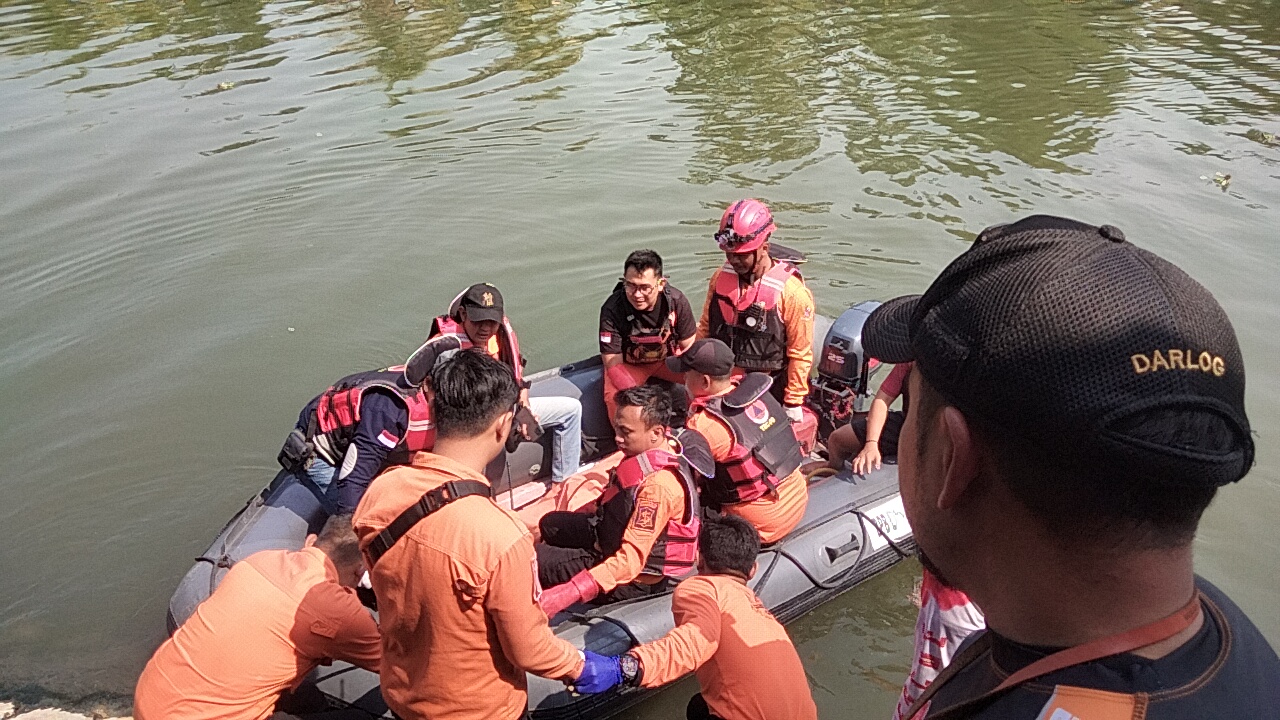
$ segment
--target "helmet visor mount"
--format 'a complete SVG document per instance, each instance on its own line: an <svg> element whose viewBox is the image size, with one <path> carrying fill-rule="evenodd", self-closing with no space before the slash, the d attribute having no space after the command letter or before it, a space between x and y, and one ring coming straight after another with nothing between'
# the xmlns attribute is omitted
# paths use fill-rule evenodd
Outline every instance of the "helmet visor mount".
<svg viewBox="0 0 1280 720"><path fill-rule="evenodd" d="M769 224L765 227L745 235L739 234L733 230L731 225L720 230L713 236L721 250L732 253L745 253L753 251L763 244L763 238L757 243L757 239L769 229Z"/></svg>

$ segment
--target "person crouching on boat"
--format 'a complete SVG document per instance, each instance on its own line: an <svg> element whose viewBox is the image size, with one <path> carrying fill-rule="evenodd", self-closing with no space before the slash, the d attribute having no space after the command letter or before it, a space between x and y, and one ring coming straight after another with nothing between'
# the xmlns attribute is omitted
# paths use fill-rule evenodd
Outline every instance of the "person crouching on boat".
<svg viewBox="0 0 1280 720"><path fill-rule="evenodd" d="M432 403L438 430L434 452L414 454L410 464L392 468L374 480L352 519L378 600L384 639L384 654L380 677L382 695L391 711L404 720L447 717L456 720L516 720L527 713L527 672L553 680L572 681L579 678L583 665L578 649L553 634L537 604L537 578L532 536L518 516L494 503L484 469L505 447L519 390L507 366L478 350L465 350L439 363L431 373Z"/></svg>
<svg viewBox="0 0 1280 720"><path fill-rule="evenodd" d="M701 339L681 356L666 360L670 369L684 374L686 386L692 398L687 426L705 437L715 461L715 474L703 486L702 501L709 507L744 518L756 528L764 543L776 542L796 527L803 518L808 500L806 480L799 469L802 458L799 444L779 402L768 392L772 378L761 373L750 373L735 380L733 373L735 358L729 347L718 339Z"/></svg>
<svg viewBox="0 0 1280 720"><path fill-rule="evenodd" d="M426 344L414 355L430 349L432 358L445 355L447 351L474 347L483 349L510 368L520 388L519 405L524 411L517 413L517 424L524 439L535 440L543 428L552 431L551 479L558 484L578 470L580 463L582 406L577 398L562 396L529 397L529 384L523 377L525 360L520 351L517 336L504 311L503 297L496 287L487 283L477 283L464 290L451 302L448 313L433 320ZM418 365L411 356L408 365L412 371ZM425 371L430 372L430 363L424 363Z"/></svg>
<svg viewBox="0 0 1280 720"><path fill-rule="evenodd" d="M685 716L691 720L812 720L818 717L803 666L789 635L746 584L755 573L760 541L755 529L742 518L726 516L704 520L699 536L698 575L678 584L671 599L675 626L664 638L636 647L620 657L601 656L587 651L583 677L574 687L581 693L598 693L620 684L655 689L694 671L702 690L689 701Z"/></svg>
<svg viewBox="0 0 1280 720"><path fill-rule="evenodd" d="M655 385L642 385L620 391L616 396L618 408L615 418L616 443L626 458L615 468L593 512L550 512L538 524L543 542L537 545L539 573L544 590L539 602L549 618L576 602L589 602L603 595L610 602L669 591L676 581L692 572L695 564L700 511L695 473L689 457L709 472L710 458L704 442L696 432L684 431L674 438L669 429L672 408L668 391Z"/></svg>
<svg viewBox="0 0 1280 720"><path fill-rule="evenodd" d="M431 449L435 436L429 402L420 383L412 383L406 378L403 365L349 375L337 381L305 406L279 454L280 465L317 489L330 513L351 514L372 480L387 466L406 462L410 453Z"/></svg>
<svg viewBox="0 0 1280 720"><path fill-rule="evenodd" d="M318 536L310 536L301 551L263 550L235 564L216 589L156 652L141 674L135 691L134 717L143 720L262 720L271 716L283 693L296 688L306 675L320 664L342 659L377 673L382 653L379 629L370 613L361 604L353 589L364 571L359 546L348 516L331 516Z"/></svg>
<svg viewBox="0 0 1280 720"><path fill-rule="evenodd" d="M599 348L604 368L604 398L609 419L613 419L616 409L614 397L617 391L643 384L652 376L679 384L683 378L666 370L663 360L686 350L695 340L697 321L686 295L669 284L663 273L662 259L654 250L636 250L628 255L624 263L624 275L600 309Z"/></svg>
<svg viewBox="0 0 1280 720"><path fill-rule="evenodd" d="M725 210L714 238L726 257L726 264L712 275L697 332L698 338L719 338L732 349L740 372L761 372L773 377L772 394L784 405L787 418L797 423L803 420L802 406L809 392L809 376L813 361L814 300L797 268L789 262L773 260L769 252L769 240L776 227L769 209L759 200L743 199L732 204Z"/></svg>

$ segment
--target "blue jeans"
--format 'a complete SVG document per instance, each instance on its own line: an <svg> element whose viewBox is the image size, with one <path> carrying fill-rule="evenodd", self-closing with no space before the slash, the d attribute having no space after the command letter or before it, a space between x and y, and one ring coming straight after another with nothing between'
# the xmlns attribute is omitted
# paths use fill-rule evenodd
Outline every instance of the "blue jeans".
<svg viewBox="0 0 1280 720"><path fill-rule="evenodd" d="M327 512L334 513L338 506L337 483L333 482L335 468L319 455L315 455L307 469L300 473L307 480L314 484L324 498L322 502Z"/></svg>
<svg viewBox="0 0 1280 720"><path fill-rule="evenodd" d="M561 396L529 397L529 408L538 419L541 427L552 432L552 450L551 473L553 482L561 482L578 470L580 465L582 405L576 398Z"/></svg>

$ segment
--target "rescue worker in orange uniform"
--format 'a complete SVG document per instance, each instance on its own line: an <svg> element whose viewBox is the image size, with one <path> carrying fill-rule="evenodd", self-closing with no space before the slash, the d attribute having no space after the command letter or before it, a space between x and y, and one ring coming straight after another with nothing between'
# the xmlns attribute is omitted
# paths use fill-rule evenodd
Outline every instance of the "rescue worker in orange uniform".
<svg viewBox="0 0 1280 720"><path fill-rule="evenodd" d="M602 595L610 602L664 592L694 570L700 511L693 461L709 472L710 454L701 437L687 430L674 437L670 434L671 400L666 389L653 385L639 385L617 393L618 410L615 419L616 441L625 458L612 472L608 483L593 512L550 512L542 518L539 527L543 542L536 545L542 584L547 588L539 602L549 618L576 602L589 602Z"/></svg>
<svg viewBox="0 0 1280 720"><path fill-rule="evenodd" d="M702 487L702 501L706 506L744 518L756 528L763 542L770 543L781 539L802 521L807 504L807 482L799 468L802 460L800 447L790 423L786 422L782 407L768 391L772 379L758 372L734 379L734 355L726 344L717 339L701 339L681 356L667 360L670 370L684 372L686 386L692 399L686 425L705 437L715 461L715 474Z"/></svg>
<svg viewBox="0 0 1280 720"><path fill-rule="evenodd" d="M532 537L518 516L494 504L483 469L505 448L519 391L509 367L482 352L467 349L435 365L430 378L437 435L433 452L415 454L408 465L393 467L374 480L355 513L354 524L378 601L384 641L380 688L388 707L403 719L450 718L457 720L515 719L527 711L526 672L565 682L579 678L583 668L581 654L570 644L554 636L537 604L538 587Z"/></svg>
<svg viewBox="0 0 1280 720"><path fill-rule="evenodd" d="M663 362L668 356L678 355L690 346L696 337L697 321L686 295L668 283L663 273L662 259L654 250L635 250L624 261L624 275L600 309L599 348L604 368L604 396L608 418L613 418L616 410L614 395L619 390L643 384L653 376L679 385L683 378L668 371Z"/></svg>
<svg viewBox="0 0 1280 720"><path fill-rule="evenodd" d="M769 240L776 227L769 209L760 200L744 199L731 204L723 213L715 239L728 261L712 275L697 332L698 338L718 338L733 350L739 371L765 373L773 378L772 394L786 407L786 415L794 422L802 422L803 414L801 408L809 392L809 377L813 361L814 300L797 268L789 262L772 259L769 252Z"/></svg>
<svg viewBox="0 0 1280 720"><path fill-rule="evenodd" d="M755 572L760 540L751 525L738 517L707 518L699 535L700 552L697 575L680 583L672 596L672 612L677 626L661 639L641 645L618 658L585 653L592 679L574 684L577 692L599 693L619 684L655 689L694 671L703 691L690 699L686 712L688 720L816 720L817 711L799 655L782 625L775 619L746 584Z"/></svg>
<svg viewBox="0 0 1280 720"><path fill-rule="evenodd" d="M311 536L301 551L265 550L251 555L230 568L220 585L155 653L140 676L135 692L134 716L140 720L260 720L270 717L283 693L297 688L307 674L319 665L340 659L377 672L381 656L381 641L377 624L355 595L354 589L363 571L361 555L349 516L331 516L317 537Z"/></svg>
<svg viewBox="0 0 1280 720"><path fill-rule="evenodd" d="M523 377L525 359L521 354L516 334L504 311L503 297L496 287L487 283L477 283L464 290L451 302L448 313L433 320L427 341L406 362L406 375L411 382L420 383L430 371L437 359L461 349L482 348L509 367L520 388L517 424L523 439L536 441L544 427L552 432L551 480L560 483L580 468L582 407L578 398L563 396L529 396L529 384Z"/></svg>

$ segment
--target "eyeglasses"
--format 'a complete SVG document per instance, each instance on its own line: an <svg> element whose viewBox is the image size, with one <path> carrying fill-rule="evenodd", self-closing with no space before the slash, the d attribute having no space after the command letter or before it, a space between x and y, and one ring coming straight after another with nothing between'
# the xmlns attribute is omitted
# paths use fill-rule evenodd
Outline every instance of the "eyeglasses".
<svg viewBox="0 0 1280 720"><path fill-rule="evenodd" d="M626 292L633 294L648 295L657 290L661 284L661 281L654 284L639 284L627 281L623 278L619 278L623 283Z"/></svg>

